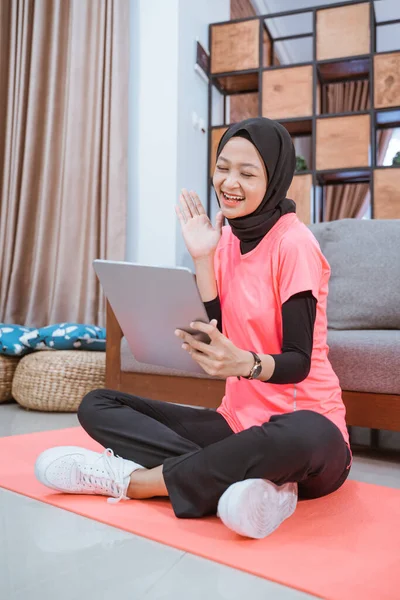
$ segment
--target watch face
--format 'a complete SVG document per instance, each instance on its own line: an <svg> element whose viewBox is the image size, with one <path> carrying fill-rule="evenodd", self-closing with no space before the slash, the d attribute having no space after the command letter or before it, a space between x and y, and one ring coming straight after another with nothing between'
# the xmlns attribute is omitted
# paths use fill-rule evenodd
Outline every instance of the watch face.
<svg viewBox="0 0 400 600"><path fill-rule="evenodd" d="M262 370L262 365L258 365L255 369L254 371L253 378L256 378L261 374Z"/></svg>

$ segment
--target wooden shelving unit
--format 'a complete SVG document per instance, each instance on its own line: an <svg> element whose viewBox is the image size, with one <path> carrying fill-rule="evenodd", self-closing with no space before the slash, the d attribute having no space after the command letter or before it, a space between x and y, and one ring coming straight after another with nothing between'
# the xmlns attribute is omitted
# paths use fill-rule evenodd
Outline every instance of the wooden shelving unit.
<svg viewBox="0 0 400 600"><path fill-rule="evenodd" d="M209 124L209 171L207 175L208 185L212 175L218 143L229 123L228 109L236 120L259 115L277 120L285 126L293 137L310 136L312 152L309 171L296 174L289 193L296 202L298 215L306 223L324 220L324 193L326 186L362 183L369 185L372 216L376 218L400 218L400 169L396 167L382 167L377 159L377 132L386 128L400 127L400 27L399 32L399 51L376 53L376 31L382 25L400 23L399 20L376 22L373 0L361 0L356 3L340 3L265 15L210 25ZM314 55L309 62L296 64L277 64L274 48L279 42L296 38L311 38ZM362 93L365 109L326 113L327 99L333 84L346 86L347 82L362 82L355 92L358 103ZM272 19L298 15L310 12L312 27L308 33L273 39L267 23ZM217 89L223 97L224 109L222 122L212 123L213 89ZM211 212L211 185L209 185L208 212Z"/></svg>

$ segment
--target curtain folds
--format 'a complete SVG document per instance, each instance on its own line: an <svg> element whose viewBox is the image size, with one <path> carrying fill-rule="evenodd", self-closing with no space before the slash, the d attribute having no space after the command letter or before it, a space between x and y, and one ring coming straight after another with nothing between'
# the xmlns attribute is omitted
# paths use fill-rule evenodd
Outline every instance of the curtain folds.
<svg viewBox="0 0 400 600"><path fill-rule="evenodd" d="M326 186L324 193L324 220L329 221L347 218L355 218L360 217L364 214L370 195L368 183L358 183L356 184L345 184ZM322 101L322 105L324 112L331 113L360 111L368 109L369 105L369 85L368 81L349 81L351 82L334 83L323 86Z"/></svg>
<svg viewBox="0 0 400 600"><path fill-rule="evenodd" d="M324 220L329 221L347 218L360 218L364 215L370 200L369 183L357 183L355 184L345 184L326 186L324 201ZM369 109L370 104L369 97L369 82L363 80L328 84L322 90L322 103L323 111L327 113L350 112L355 112ZM382 164L393 132L392 128L378 131L377 140L377 164Z"/></svg>
<svg viewBox="0 0 400 600"><path fill-rule="evenodd" d="M105 325L105 302L92 266L94 258L123 260L125 248L125 229L127 194L127 146L129 43L129 0L0 0L0 321L38 327L63 320Z"/></svg>

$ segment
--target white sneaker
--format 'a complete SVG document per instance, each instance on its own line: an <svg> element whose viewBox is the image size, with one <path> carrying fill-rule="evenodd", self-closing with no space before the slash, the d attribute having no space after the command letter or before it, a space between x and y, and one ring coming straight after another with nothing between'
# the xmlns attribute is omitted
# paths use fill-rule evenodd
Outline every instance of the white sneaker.
<svg viewBox="0 0 400 600"><path fill-rule="evenodd" d="M278 486L267 480L259 479L248 479L231 485L219 499L217 515L228 528L243 536L260 539L270 535L282 522L294 513L297 503L297 483L289 483Z"/></svg>
<svg viewBox="0 0 400 600"><path fill-rule="evenodd" d="M132 461L116 456L110 448L101 453L94 452L83 448L71 446L64 446L49 449L41 453L35 462L35 475L40 482L50 488L65 493L109 496L108 502L118 502L122 499L129 499L126 494L132 472L143 467Z"/></svg>

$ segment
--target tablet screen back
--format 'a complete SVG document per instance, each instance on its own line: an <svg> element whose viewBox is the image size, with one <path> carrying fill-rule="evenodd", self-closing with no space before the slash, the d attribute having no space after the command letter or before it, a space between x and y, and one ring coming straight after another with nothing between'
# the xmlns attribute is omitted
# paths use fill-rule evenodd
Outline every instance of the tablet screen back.
<svg viewBox="0 0 400 600"><path fill-rule="evenodd" d="M134 356L137 361L144 363L163 366L193 373L204 373L203 369L181 348L182 340L174 335L175 328L189 330L189 323L196 320L209 323L206 311L198 290L194 276L189 269L178 267L153 267L124 262L95 260L93 266Z"/></svg>

